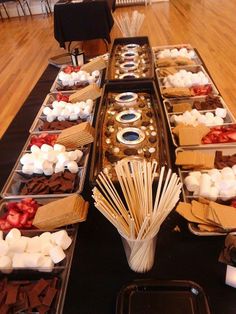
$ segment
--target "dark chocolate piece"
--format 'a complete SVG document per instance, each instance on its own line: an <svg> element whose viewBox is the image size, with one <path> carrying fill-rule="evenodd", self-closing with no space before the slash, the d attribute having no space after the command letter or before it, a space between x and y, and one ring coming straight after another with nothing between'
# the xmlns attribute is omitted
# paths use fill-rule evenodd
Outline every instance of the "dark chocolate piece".
<svg viewBox="0 0 236 314"><path fill-rule="evenodd" d="M146 127L150 125L150 122L148 121L144 121L141 123L143 124L141 125Z"/></svg>
<svg viewBox="0 0 236 314"><path fill-rule="evenodd" d="M105 124L108 126L113 126L115 122L114 119L108 119L107 123Z"/></svg>
<svg viewBox="0 0 236 314"><path fill-rule="evenodd" d="M19 286L20 285L16 285L8 284L7 289L7 295L5 303L9 305L17 303L16 302L17 297Z"/></svg>
<svg viewBox="0 0 236 314"><path fill-rule="evenodd" d="M46 280L42 279L40 279L35 285L33 289L32 288L32 292L34 292L38 297L39 293L40 295L42 291L45 290L46 287L48 287L48 282Z"/></svg>
<svg viewBox="0 0 236 314"><path fill-rule="evenodd" d="M43 304L47 306L51 306L51 304L57 292L57 289L56 289L52 287L48 287L46 294L42 301L42 305Z"/></svg>
<svg viewBox="0 0 236 314"><path fill-rule="evenodd" d="M155 136L150 136L149 139L150 143L155 143L157 141L157 137Z"/></svg>
<svg viewBox="0 0 236 314"><path fill-rule="evenodd" d="M151 157L151 153L149 151L145 151L144 154L145 159L146 158L150 158Z"/></svg>
<svg viewBox="0 0 236 314"><path fill-rule="evenodd" d="M149 110L146 114L146 116L151 118L153 115L154 114L150 111Z"/></svg>
<svg viewBox="0 0 236 314"><path fill-rule="evenodd" d="M132 148L128 148L124 150L124 154L128 156L135 155L137 155L138 154L137 149Z"/></svg>

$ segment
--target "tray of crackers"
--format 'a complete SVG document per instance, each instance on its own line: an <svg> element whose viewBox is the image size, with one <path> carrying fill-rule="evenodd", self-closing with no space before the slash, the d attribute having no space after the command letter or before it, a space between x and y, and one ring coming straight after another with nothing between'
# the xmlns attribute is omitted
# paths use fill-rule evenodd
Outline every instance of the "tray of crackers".
<svg viewBox="0 0 236 314"><path fill-rule="evenodd" d="M61 144L59 139L64 133L64 131L59 134L50 133L34 134L30 135L12 171L5 184L1 193L2 197L9 198L39 197L43 198L48 197L64 197L69 195L74 192L78 193L82 193L86 172L90 149L90 145L80 145L73 147L67 139L67 135L61 139ZM69 133L69 128L65 130ZM78 127L83 125L82 122ZM81 133L81 138L83 137Z"/></svg>
<svg viewBox="0 0 236 314"><path fill-rule="evenodd" d="M124 158L145 158L150 161L154 159L158 161L159 167L167 163L170 167L170 159L167 136L162 109L160 105L158 96L153 82L149 81L144 81L140 82L123 82L119 84L112 83L106 84L104 88L97 119L95 139L95 143L93 147L92 162L90 176L91 183L96 184L96 178L101 170L105 171L110 174L113 180L117 180L114 168L116 162Z"/></svg>
<svg viewBox="0 0 236 314"><path fill-rule="evenodd" d="M155 62L155 66L158 68L165 67L178 66L182 66L197 65L202 64L202 63L197 53L193 47L189 44L181 44L179 45L175 45L159 46L153 47L154 58Z"/></svg>
<svg viewBox="0 0 236 314"><path fill-rule="evenodd" d="M214 83L209 75L204 68L200 65L195 65L191 66L170 67L162 68L156 68L156 75L160 90L160 92L163 98L181 98L214 94L218 95L219 93Z"/></svg>
<svg viewBox="0 0 236 314"><path fill-rule="evenodd" d="M139 37L117 38L114 41L111 50L108 66L106 74L106 81L133 80L145 80L154 78L154 68L153 53L149 41L148 37L144 36L145 37Z"/></svg>
<svg viewBox="0 0 236 314"><path fill-rule="evenodd" d="M29 133L38 133L43 132L52 133L59 132L67 128L81 123L87 121L92 124L94 116L95 109L97 101L89 98L79 101L74 102L70 101L70 96L73 95L74 91L69 91L65 92L61 92L51 93L47 95L30 129Z"/></svg>
<svg viewBox="0 0 236 314"><path fill-rule="evenodd" d="M229 232L235 231L236 227L236 221L234 217L236 202L236 146L231 146L226 148L218 149L211 148L207 149L192 150L176 149L176 163L179 167L179 172L181 180L183 184L183 198L187 205L183 205L183 215L190 223L189 227L194 234L201 235L220 235ZM212 215L217 217L226 216L224 221L216 218L212 220L208 217L204 219L204 217L209 211L213 211ZM192 208L193 202L198 209L199 213ZM232 213L232 219L228 221L227 218ZM188 162L186 158L193 158Z"/></svg>

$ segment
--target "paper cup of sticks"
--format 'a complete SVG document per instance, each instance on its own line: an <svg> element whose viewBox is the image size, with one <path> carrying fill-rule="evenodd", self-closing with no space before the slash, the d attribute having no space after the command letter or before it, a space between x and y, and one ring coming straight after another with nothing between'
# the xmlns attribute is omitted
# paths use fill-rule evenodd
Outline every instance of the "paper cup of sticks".
<svg viewBox="0 0 236 314"><path fill-rule="evenodd" d="M156 243L156 237L162 223L174 207L179 199L182 185L177 175L170 170L166 171L163 166L159 174L158 169L158 165L157 161L147 162L146 160L128 159L124 159L116 163L115 169L120 187L115 187L108 175L102 172L98 175L97 181L98 187L93 188L93 197L95 200L95 206L117 229L121 236L129 266L133 271L143 273L149 271L152 267L154 262Z"/></svg>

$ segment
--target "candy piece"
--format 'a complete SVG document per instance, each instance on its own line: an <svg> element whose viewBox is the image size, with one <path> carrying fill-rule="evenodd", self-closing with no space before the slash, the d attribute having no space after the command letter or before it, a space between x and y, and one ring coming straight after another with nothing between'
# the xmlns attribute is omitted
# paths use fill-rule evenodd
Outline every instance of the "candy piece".
<svg viewBox="0 0 236 314"><path fill-rule="evenodd" d="M72 241L72 239L70 238L65 230L61 230L52 234L52 238L56 244L60 246L63 250L65 250L71 245Z"/></svg>
<svg viewBox="0 0 236 314"><path fill-rule="evenodd" d="M55 264L59 263L60 262L66 257L65 253L64 253L62 248L59 246L57 245L52 248L51 248L49 253L52 260Z"/></svg>

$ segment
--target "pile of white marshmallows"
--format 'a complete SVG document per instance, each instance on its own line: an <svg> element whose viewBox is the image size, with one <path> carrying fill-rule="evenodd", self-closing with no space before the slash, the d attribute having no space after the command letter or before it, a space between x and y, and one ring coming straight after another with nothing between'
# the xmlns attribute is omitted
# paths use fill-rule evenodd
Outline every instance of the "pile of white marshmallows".
<svg viewBox="0 0 236 314"><path fill-rule="evenodd" d="M78 163L83 156L83 151L76 149L77 150L67 152L66 147L60 144L55 144L53 147L47 144L43 144L40 149L37 145L32 145L30 149L30 153L26 153L21 157L20 162L23 166L22 167L22 172L29 175L36 174L43 174L49 176L54 173L63 172L67 169L72 173L77 173L79 169L77 162Z"/></svg>
<svg viewBox="0 0 236 314"><path fill-rule="evenodd" d="M49 272L53 270L54 264L57 264L64 260L66 256L64 250L68 249L72 242L72 240L64 229L53 233L45 232L38 236L30 237L22 236L20 230L14 228L9 231L4 240L2 232L0 234L0 271L7 273L9 273L15 268L31 268L36 269L40 271Z"/></svg>
<svg viewBox="0 0 236 314"><path fill-rule="evenodd" d="M158 58L171 58L184 57L189 59L193 59L195 56L195 52L193 50L189 50L188 52L187 48L183 48L185 47L178 49L177 48L169 49L165 49L159 52L158 54Z"/></svg>
<svg viewBox="0 0 236 314"><path fill-rule="evenodd" d="M51 108L47 106L43 109L43 114L46 115L46 119L49 123L57 119L59 121L63 121L67 120L74 121L80 118L82 119L86 119L91 113L93 109L93 102L90 98L85 101L77 102L72 104L72 103L67 102L63 101L54 101L51 106L53 107Z"/></svg>
<svg viewBox="0 0 236 314"><path fill-rule="evenodd" d="M193 86L205 85L209 84L209 81L206 75L201 71L197 72L198 73L193 73L189 71L183 69L174 74L168 75L168 76L164 78L163 82L165 87L172 87L189 88Z"/></svg>
<svg viewBox="0 0 236 314"><path fill-rule="evenodd" d="M174 125L182 124L194 126L196 126L199 124L210 125L208 126L217 125L222 125L224 122L224 118L226 117L227 113L226 109L222 108L216 108L214 113L212 112L208 112L204 114L202 114L196 109L192 109L194 110L184 112L182 115L172 115L170 119L170 122L176 124Z"/></svg>
<svg viewBox="0 0 236 314"><path fill-rule="evenodd" d="M65 73L64 71L60 71L58 77L58 78L63 86L73 86L79 83L87 82L90 84L95 83L99 76L99 71L97 70L93 71L90 76L90 74L88 72L80 70L81 71L69 73Z"/></svg>
<svg viewBox="0 0 236 314"><path fill-rule="evenodd" d="M218 198L224 201L226 201L235 197L236 197L236 164L232 168L226 167L221 170L216 169L212 169L205 173L201 173L200 171L196 171L190 172L188 176L184 180L184 182L188 191L193 192L193 196L200 196L208 199L214 201Z"/></svg>

